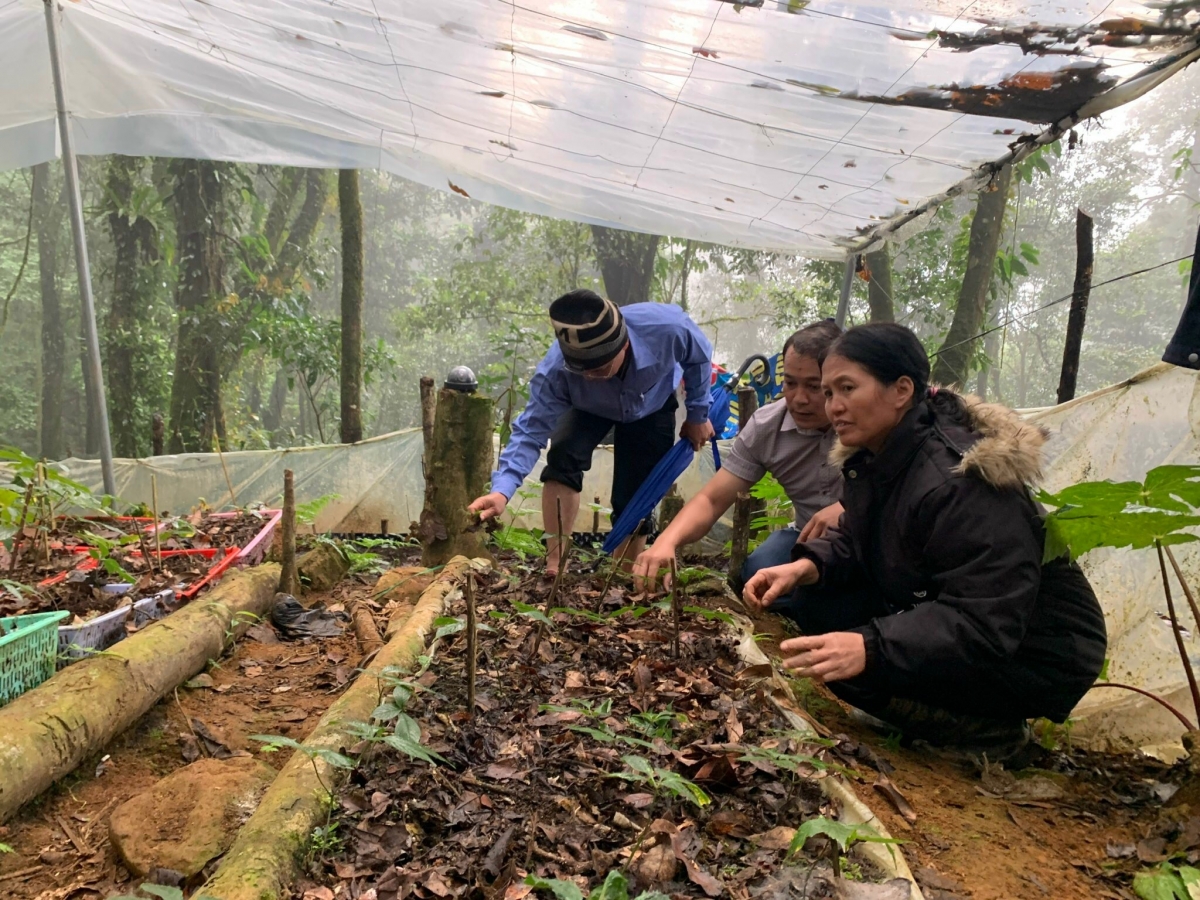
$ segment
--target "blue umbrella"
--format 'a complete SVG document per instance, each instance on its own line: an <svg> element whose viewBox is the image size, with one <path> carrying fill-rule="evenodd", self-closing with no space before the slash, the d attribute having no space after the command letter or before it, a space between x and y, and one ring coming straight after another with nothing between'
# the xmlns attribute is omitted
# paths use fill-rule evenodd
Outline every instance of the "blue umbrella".
<svg viewBox="0 0 1200 900"><path fill-rule="evenodd" d="M644 481L615 522L603 545L603 551L611 555L639 526L662 500L675 482L691 463L695 452L690 441L681 438L659 462ZM769 371L768 361L762 355L753 355L746 360L734 378L712 388L709 419L715 431L711 444L716 468L721 466L716 437L723 432L730 413L729 400L742 376L754 361L760 360Z"/></svg>

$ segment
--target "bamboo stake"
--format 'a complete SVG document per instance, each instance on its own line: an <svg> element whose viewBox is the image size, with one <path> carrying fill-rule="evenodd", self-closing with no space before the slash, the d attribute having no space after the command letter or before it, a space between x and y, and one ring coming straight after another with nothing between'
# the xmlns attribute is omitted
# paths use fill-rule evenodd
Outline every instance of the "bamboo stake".
<svg viewBox="0 0 1200 900"><path fill-rule="evenodd" d="M468 717L474 720L476 705L477 643L477 631L476 604L474 586L474 572L468 569L464 583L463 590L466 603L467 661L467 695Z"/></svg>
<svg viewBox="0 0 1200 900"><path fill-rule="evenodd" d="M601 593L600 598L601 604L606 596L616 572L625 561L628 554L629 550L633 543L633 537L642 526L644 519L624 543L620 556L614 563L607 578Z"/></svg>
<svg viewBox="0 0 1200 900"><path fill-rule="evenodd" d="M1189 604L1196 626L1192 633L1194 643L1197 631L1200 631L1200 609L1198 609L1195 598L1170 547L1170 545L1164 548L1168 558L1181 585L1186 598Z"/></svg>
<svg viewBox="0 0 1200 900"><path fill-rule="evenodd" d="M154 536L158 567L161 572L162 562L161 539L161 528L160 513L158 507L157 480L156 474L151 474L151 483L153 514L155 522Z"/></svg>
<svg viewBox="0 0 1200 900"><path fill-rule="evenodd" d="M600 513L599 509L600 503L600 496L596 495L594 498L594 506L596 507L593 511L593 526L592 531L593 535L598 535L600 531Z"/></svg>
<svg viewBox="0 0 1200 900"><path fill-rule="evenodd" d="M293 471L287 468L284 472L284 486L283 509L281 522L282 536L282 565L279 592L294 595L298 593L299 585L296 563L296 518Z"/></svg>
<svg viewBox="0 0 1200 900"><path fill-rule="evenodd" d="M1179 624L1169 584L1161 540L1156 540L1155 544L1160 565L1164 590L1166 597L1171 626L1186 674L1196 714L1200 719L1200 688L1197 684L1194 672L1179 630Z"/></svg>
<svg viewBox="0 0 1200 900"><path fill-rule="evenodd" d="M680 634L681 604L679 594L679 585L677 563L676 559L673 555L670 565L671 574L670 597L670 602L673 624L672 655L674 659L678 659L680 655Z"/></svg>
<svg viewBox="0 0 1200 900"><path fill-rule="evenodd" d="M21 546L24 536L25 524L34 486L32 480L27 486L19 519L8 573L10 577L14 574Z"/></svg>
<svg viewBox="0 0 1200 900"><path fill-rule="evenodd" d="M557 508L558 546L560 550L560 560L553 584L544 609L544 614L548 617L558 593L569 562L570 553L573 548L573 542L563 547L563 525L561 503L561 499L556 501ZM535 659L545 632L545 623L540 621L538 627L529 658L531 662Z"/></svg>

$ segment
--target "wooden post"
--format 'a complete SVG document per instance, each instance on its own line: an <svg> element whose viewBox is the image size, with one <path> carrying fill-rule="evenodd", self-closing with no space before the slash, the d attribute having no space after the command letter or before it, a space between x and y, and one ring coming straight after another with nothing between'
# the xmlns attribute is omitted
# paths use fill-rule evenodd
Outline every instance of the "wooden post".
<svg viewBox="0 0 1200 900"><path fill-rule="evenodd" d="M750 533L749 525L750 519L750 496L744 492L740 492L737 496L734 506L729 571L729 577L732 582L740 583L741 575L741 570L748 556L748 548Z"/></svg>
<svg viewBox="0 0 1200 900"><path fill-rule="evenodd" d="M1081 210L1077 210L1076 230L1077 250L1076 270L1057 398L1057 402L1061 404L1074 398L1076 389L1081 344L1085 326L1094 262L1093 233L1093 219Z"/></svg>
<svg viewBox="0 0 1200 900"><path fill-rule="evenodd" d="M425 567L442 565L458 554L470 558L486 556L486 533L467 507L477 497L483 494L490 478L493 458L493 402L475 393L444 389L438 393L435 420L426 470L426 502L420 518L419 531L423 546L422 563Z"/></svg>
<svg viewBox="0 0 1200 900"><path fill-rule="evenodd" d="M592 532L594 536L600 533L600 512L598 507L600 506L600 496L596 495L594 498L594 504L597 508L593 510Z"/></svg>
<svg viewBox="0 0 1200 900"><path fill-rule="evenodd" d="M758 410L758 396L756 390L749 386L741 386L737 392L739 431ZM760 516L764 508L763 501L748 496L746 502L748 506L747 513L747 523ZM736 508L734 515L736 521L737 513ZM735 502L743 502L739 500Z"/></svg>
<svg viewBox="0 0 1200 900"><path fill-rule="evenodd" d="M659 528L660 532L667 528L682 509L685 504L676 484L673 484L661 503L659 521Z"/></svg>
<svg viewBox="0 0 1200 900"><path fill-rule="evenodd" d="M427 376L422 376L419 381L420 389L421 419L422 423L424 452L423 459L423 468L428 474L428 460L434 432L436 405L436 395L434 378Z"/></svg>
<svg viewBox="0 0 1200 900"><path fill-rule="evenodd" d="M278 592L295 596L299 591L299 583L296 560L296 517L293 470L287 469L284 473L283 509L281 522L282 542L282 566Z"/></svg>
<svg viewBox="0 0 1200 900"><path fill-rule="evenodd" d="M152 455L157 456L164 455L165 449L165 426L163 414L160 411L153 414L152 423Z"/></svg>

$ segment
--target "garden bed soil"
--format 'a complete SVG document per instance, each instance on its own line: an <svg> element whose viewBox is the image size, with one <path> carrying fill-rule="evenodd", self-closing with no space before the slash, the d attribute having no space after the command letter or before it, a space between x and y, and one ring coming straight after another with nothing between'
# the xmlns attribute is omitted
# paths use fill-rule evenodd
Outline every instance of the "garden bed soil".
<svg viewBox="0 0 1200 900"><path fill-rule="evenodd" d="M12 846L14 853L0 853L0 896L8 900L99 900L113 895L133 893L138 883L119 862L108 840L108 818L115 807L197 758L196 754L218 758L259 752L262 746L248 738L254 734L277 734L302 739L355 675L359 654L355 638L349 632L338 638L306 642L280 642L268 625L255 626L227 657L153 708L137 725L5 825L0 825L0 842ZM310 599L337 609L369 596L370 586L349 582ZM263 759L274 767L282 762L264 754ZM65 832L63 822L79 841L79 846Z"/></svg>
<svg viewBox="0 0 1200 900"><path fill-rule="evenodd" d="M837 812L817 781L831 767L858 767L857 747L812 742L794 730L771 699L766 673L739 663L735 631L706 612L684 612L676 658L671 614L616 587L600 598L601 579L584 579L560 594L560 603L590 614L559 612L538 643L536 616L518 614L519 605L545 602L549 586L536 577L514 586L506 574L483 574L477 592L480 620L496 630L481 632L475 718L466 713L465 634L447 635L408 707L428 746L446 761L436 768L386 751L352 773L352 787L342 794L338 833L345 836L347 850L325 868L326 885L351 898L373 888L377 899L524 896L526 874L579 881L586 894L616 868L627 868L639 889L654 887L677 897L755 896L774 884L795 828L807 819ZM465 614L461 598L449 614ZM814 858L798 857L807 870Z"/></svg>
<svg viewBox="0 0 1200 900"><path fill-rule="evenodd" d="M852 785L898 839L929 900L1016 900L1116 898L1134 900L1131 877L1170 853L1194 858L1200 833L1200 809L1166 806L1160 797L1182 781L1185 769L1145 759L1062 750L1048 751L1013 778L908 748L857 726L823 688L794 681L794 694L838 744L824 749L826 759L850 761L863 780ZM185 764L184 750L193 746L187 720L197 720L233 752L262 753L249 734L282 734L301 741L354 674L358 650L351 636L310 645L261 643L254 629L210 674L212 686L181 689L106 750L108 761L93 760L0 830L15 852L0 855L0 895L13 900L96 900L135 886L107 844L107 816L116 805ZM390 756L365 765L338 810L347 839L345 854L320 870L322 884L298 885L294 898L377 877L373 841L407 865L414 849L430 860L436 851L464 858L461 842L435 851L417 825L445 828L460 841L474 840L475 816L543 808L549 794L535 773L503 768L505 746L475 745L480 733L523 733L496 708L481 710L475 731L462 720L461 675L433 668L435 680L413 706L435 704L450 722L434 717L442 733L426 735L451 758L473 759L474 786L451 772L423 775L424 766ZM553 796L580 797L583 814L595 804L583 785L599 792L599 799L648 792L610 780L595 786L593 769L616 767L604 752L611 746L571 732L566 720L538 727L543 742L531 750L559 758L575 781ZM535 845L563 862L533 857L530 866L585 866L585 859L570 843L590 847L591 830L577 831L556 805L545 821L570 826L554 841L538 826ZM615 711L629 715L639 694L627 667L612 682L584 683L584 700L612 691ZM701 843L717 844L706 829L714 811L693 815L691 807L678 802L668 810L677 828L689 819ZM371 601L372 587L348 582L314 599L337 605ZM479 669L486 680L509 674L496 666L505 638L485 634ZM916 817L910 824L875 786L880 772L861 758L872 757ZM529 577L509 558L506 565L529 603L547 596L549 583ZM768 655L787 631L781 619L766 615L754 621ZM554 642L567 626L559 625L550 639L567 708L566 671L585 671ZM685 676L652 670L652 690L676 693ZM518 811L511 840L520 864L531 823ZM401 834L388 819L417 800L410 813L416 834ZM651 814L618 800L612 817L599 823L614 829L617 810L630 820ZM419 777L441 779L424 798L404 792ZM669 658L659 640L637 647L655 661ZM500 680L480 689L485 705L508 690ZM576 578L568 575L565 605L584 607L586 598L573 597ZM563 762L578 744L588 754L572 771ZM691 603L721 608L723 598L696 596ZM285 762L287 751L260 757L277 768ZM461 660L461 638L440 653ZM79 850L61 827L64 820L88 852ZM530 674L517 671L515 676L544 694ZM493 591L480 591L481 605L501 599ZM612 653L635 652L633 643L622 640ZM493 845L473 852L481 867ZM745 730L760 734L764 713ZM390 596L377 622L385 630ZM743 789L712 786L713 795ZM374 817L375 781L381 814ZM467 817L448 827L443 817Z"/></svg>
<svg viewBox="0 0 1200 900"><path fill-rule="evenodd" d="M211 568L223 561L225 549L246 547L271 519L267 512L214 513L205 510L180 519L160 522L161 539L156 546L154 519L128 517L99 519L61 518L51 537L51 558L49 564L36 562L36 557L24 551L10 580L34 589L30 591L0 591L0 615L16 615L52 610L69 610L77 624L136 600L155 595L167 588L181 590L202 580ZM125 572L107 570L88 555L89 533L114 543L141 531L145 540L114 547L110 556ZM122 594L103 590L103 586L127 582L124 572L134 579L132 589ZM159 566L157 550L166 552ZM145 552L154 557L153 564L145 558ZM202 550L206 553L181 552Z"/></svg>

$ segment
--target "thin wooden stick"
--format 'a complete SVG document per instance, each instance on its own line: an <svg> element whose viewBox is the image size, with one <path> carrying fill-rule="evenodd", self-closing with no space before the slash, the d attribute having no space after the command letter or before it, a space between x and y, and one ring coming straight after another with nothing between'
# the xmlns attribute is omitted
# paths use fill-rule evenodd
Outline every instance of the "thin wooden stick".
<svg viewBox="0 0 1200 900"><path fill-rule="evenodd" d="M467 659L467 695L468 717L474 720L476 704L477 640L476 604L474 586L474 571L468 570L463 588L466 605Z"/></svg>
<svg viewBox="0 0 1200 900"><path fill-rule="evenodd" d="M633 539L637 532L642 526L644 519L625 542L620 557L615 562L606 580L600 596L601 603L606 596L616 572L624 562L633 543Z"/></svg>
<svg viewBox="0 0 1200 900"><path fill-rule="evenodd" d="M34 486L32 480L27 486L17 529L8 573L10 577L14 574L21 546L24 536L25 524Z"/></svg>
<svg viewBox="0 0 1200 900"><path fill-rule="evenodd" d="M569 562L570 554L574 544L569 544L563 550L563 525L561 503L561 499L556 501L557 509L558 546L560 558L558 570L545 606L543 612L548 617L558 593ZM545 622L539 622L534 641L529 658L531 662L535 659L545 632Z"/></svg>
<svg viewBox="0 0 1200 900"><path fill-rule="evenodd" d="M1195 726L1175 707L1163 698L1149 691L1126 684L1113 682L1098 682L1093 684L1089 690L1093 688L1119 688L1140 694L1154 701L1162 706L1175 716L1184 726L1186 731L1190 732L1196 730Z"/></svg>
<svg viewBox="0 0 1200 900"><path fill-rule="evenodd" d="M674 659L678 659L680 655L680 634L681 602L679 596L679 583L676 557L672 556L670 567L671 572L670 601L673 624L672 655Z"/></svg>
<svg viewBox="0 0 1200 900"><path fill-rule="evenodd" d="M1192 632L1192 640L1195 642L1197 631L1200 631L1200 609L1198 609L1196 600L1170 547L1166 545L1165 552L1180 583L1191 610L1196 627Z"/></svg>
<svg viewBox="0 0 1200 900"><path fill-rule="evenodd" d="M231 499L231 506L236 508L237 504L236 497L219 438L214 432L213 440L221 465L230 495Z"/></svg>
<svg viewBox="0 0 1200 900"><path fill-rule="evenodd" d="M281 593L295 595L299 593L299 586L296 565L296 517L293 470L287 469L284 473L284 485L283 508L281 521L282 535L282 557L281 578L279 589Z"/></svg>
<svg viewBox="0 0 1200 900"><path fill-rule="evenodd" d="M151 480L153 515L155 522L154 533L157 562L160 572L162 567L161 534L161 530L160 513L158 507L157 480L156 475L152 473Z"/></svg>
<svg viewBox="0 0 1200 900"><path fill-rule="evenodd" d="M1163 586L1166 597L1171 626L1186 674L1193 702L1195 712L1200 716L1200 687L1198 687L1193 669L1179 630L1179 624L1169 584L1163 550L1162 543L1156 539L1155 544L1159 560Z"/></svg>

